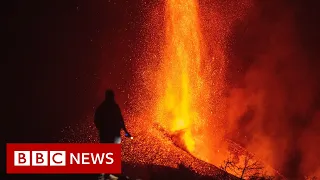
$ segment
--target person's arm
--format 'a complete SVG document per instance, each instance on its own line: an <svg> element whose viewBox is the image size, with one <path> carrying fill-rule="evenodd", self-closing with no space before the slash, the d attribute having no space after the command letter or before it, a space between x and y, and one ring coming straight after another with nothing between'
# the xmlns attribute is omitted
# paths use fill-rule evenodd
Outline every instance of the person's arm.
<svg viewBox="0 0 320 180"><path fill-rule="evenodd" d="M130 134L126 128L123 116L122 115L121 111L119 107L117 107L119 113L120 119L120 123L121 127L124 131L126 134L126 136L131 137L131 135Z"/></svg>
<svg viewBox="0 0 320 180"><path fill-rule="evenodd" d="M120 124L121 122L121 127L125 132L125 133L129 134L127 130L123 119L121 119Z"/></svg>

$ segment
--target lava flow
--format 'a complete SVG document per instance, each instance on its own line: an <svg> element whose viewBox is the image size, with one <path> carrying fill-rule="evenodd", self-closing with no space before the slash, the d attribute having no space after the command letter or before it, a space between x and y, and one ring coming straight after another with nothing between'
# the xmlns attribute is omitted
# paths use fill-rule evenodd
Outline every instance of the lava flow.
<svg viewBox="0 0 320 180"><path fill-rule="evenodd" d="M203 121L200 112L199 104L205 100L205 87L203 78L201 76L201 47L201 34L198 16L198 6L196 0L168 0L166 3L166 42L161 68L158 79L159 78L158 89L160 96L158 100L158 105L156 121L160 125L174 134L177 134L183 140L184 148L192 154L196 151L196 142L194 138Z"/></svg>

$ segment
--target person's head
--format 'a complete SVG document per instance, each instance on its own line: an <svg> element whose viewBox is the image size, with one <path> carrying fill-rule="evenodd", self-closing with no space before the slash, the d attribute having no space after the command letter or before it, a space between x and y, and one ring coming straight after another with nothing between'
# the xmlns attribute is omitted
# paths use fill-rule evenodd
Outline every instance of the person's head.
<svg viewBox="0 0 320 180"><path fill-rule="evenodd" d="M110 101L114 101L114 95L115 97L113 90L109 89L108 88L105 92L105 100Z"/></svg>

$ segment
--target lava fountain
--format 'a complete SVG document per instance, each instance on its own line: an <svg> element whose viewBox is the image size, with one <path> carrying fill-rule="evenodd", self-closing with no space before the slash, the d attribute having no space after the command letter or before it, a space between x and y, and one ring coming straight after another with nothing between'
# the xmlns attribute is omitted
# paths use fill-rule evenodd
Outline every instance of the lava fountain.
<svg viewBox="0 0 320 180"><path fill-rule="evenodd" d="M166 23L166 28L165 32L166 38L163 58L161 64L161 68L158 79L159 81L157 90L159 95L156 116L157 123L176 137L176 142L178 141L179 145L189 152L193 154L197 151L197 142L196 138L204 122L203 114L205 110L201 105L208 97L207 89L205 84L205 80L202 75L203 71L202 66L202 48L203 50L200 26L198 15L198 5L196 0L167 0L165 13Z"/></svg>

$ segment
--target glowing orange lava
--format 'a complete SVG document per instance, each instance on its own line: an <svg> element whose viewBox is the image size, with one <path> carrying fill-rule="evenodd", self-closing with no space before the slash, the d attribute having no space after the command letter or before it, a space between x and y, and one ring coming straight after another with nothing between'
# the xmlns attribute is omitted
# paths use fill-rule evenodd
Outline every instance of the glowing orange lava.
<svg viewBox="0 0 320 180"><path fill-rule="evenodd" d="M162 67L159 79L158 88L161 97L160 97L158 102L157 117L157 122L173 133L179 131L183 131L182 136L186 149L191 153L195 151L196 143L194 137L195 131L202 123L200 112L198 106L201 99L205 98L204 89L204 81L201 76L201 35L198 14L198 6L196 0L166 0L166 42L165 49L162 61Z"/></svg>

